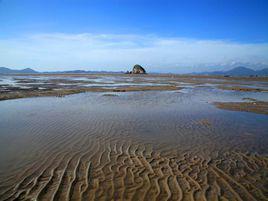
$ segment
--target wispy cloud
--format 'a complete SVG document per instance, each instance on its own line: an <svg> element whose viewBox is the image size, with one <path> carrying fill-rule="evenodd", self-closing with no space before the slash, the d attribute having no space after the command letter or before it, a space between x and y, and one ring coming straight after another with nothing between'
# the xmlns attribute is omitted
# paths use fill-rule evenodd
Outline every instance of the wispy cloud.
<svg viewBox="0 0 268 201"><path fill-rule="evenodd" d="M195 70L213 70L211 66L227 66L233 63L246 63L254 65L259 64L268 65L268 44L249 44L220 40L203 40L183 38L169 38L152 35L89 34L91 33L76 34L54 33L48 33L46 34L39 34L23 36L15 38L0 39L0 65L12 67L20 66L27 67L33 67L39 70L52 70L73 69L77 68L81 69L96 70L128 70L134 63L139 63L146 66L149 71L174 72L185 72Z"/></svg>

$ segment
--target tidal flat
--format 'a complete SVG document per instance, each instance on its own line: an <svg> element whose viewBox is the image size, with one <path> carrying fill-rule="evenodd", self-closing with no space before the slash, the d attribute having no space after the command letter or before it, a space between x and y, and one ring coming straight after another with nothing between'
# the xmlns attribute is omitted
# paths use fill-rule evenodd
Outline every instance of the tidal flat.
<svg viewBox="0 0 268 201"><path fill-rule="evenodd" d="M202 76L148 75L93 74L89 75L0 75L0 200L139 200L240 200L256 201L268 199L268 94L268 78L242 78Z"/></svg>

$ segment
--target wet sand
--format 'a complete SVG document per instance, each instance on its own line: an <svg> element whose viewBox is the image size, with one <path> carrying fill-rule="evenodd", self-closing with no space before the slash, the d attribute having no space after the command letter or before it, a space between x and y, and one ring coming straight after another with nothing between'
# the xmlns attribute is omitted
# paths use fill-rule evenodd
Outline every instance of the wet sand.
<svg viewBox="0 0 268 201"><path fill-rule="evenodd" d="M268 115L268 102L255 101L253 102L216 102L215 104L218 108L225 109L229 110L238 111L252 112L260 114L264 114Z"/></svg>
<svg viewBox="0 0 268 201"><path fill-rule="evenodd" d="M228 90L238 91L242 91L247 92L247 91L252 92L268 92L268 90L266 89L256 88L258 87L252 88L237 86L219 86L219 89Z"/></svg>
<svg viewBox="0 0 268 201"><path fill-rule="evenodd" d="M252 102L256 100L268 101L265 93L255 92L239 92L218 89L216 85L211 85L211 81L204 81L201 85L199 80L189 85L168 77L169 81L158 79L152 82L166 84L175 85L177 90L133 91L98 91L72 95L61 98L53 97L40 97L0 101L0 200L184 200L268 200L268 147L268 119L267 115L224 110L216 108L212 102ZM266 83L254 83L258 86Z"/></svg>
<svg viewBox="0 0 268 201"><path fill-rule="evenodd" d="M212 76L196 76L160 74L138 75L114 74L43 74L21 75L17 74L15 75L0 75L0 101L4 100L31 97L50 96L55 96L60 97L72 94L88 92L117 92L140 91L147 91L156 90L160 91L173 90L177 90L182 88L186 85L214 85L223 90L245 91L256 92L268 92L267 85L268 81L268 77L234 77ZM246 86L249 84L253 84L262 82L261 86L250 87Z"/></svg>
<svg viewBox="0 0 268 201"><path fill-rule="evenodd" d="M165 90L163 91L170 90L177 90L181 88L174 86L145 86L141 87L135 86L129 86L127 87L123 87L111 89L107 88L96 87L92 88L83 88L83 87L76 89L69 89L47 90L31 90L33 89L26 90L22 89L14 90L10 90L13 92L7 93L1 93L0 96L0 101L3 100L16 99L21 98L34 97L51 96L62 97L68 95L80 93L91 92L120 92L141 91L151 91L155 90L160 91Z"/></svg>

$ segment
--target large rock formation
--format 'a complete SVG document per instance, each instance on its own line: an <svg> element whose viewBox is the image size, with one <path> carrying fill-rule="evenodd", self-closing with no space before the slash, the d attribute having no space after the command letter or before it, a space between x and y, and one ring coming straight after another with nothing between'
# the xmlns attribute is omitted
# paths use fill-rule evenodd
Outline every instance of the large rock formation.
<svg viewBox="0 0 268 201"><path fill-rule="evenodd" d="M133 67L132 72L134 74L146 74L146 73L145 69L141 66L137 64Z"/></svg>

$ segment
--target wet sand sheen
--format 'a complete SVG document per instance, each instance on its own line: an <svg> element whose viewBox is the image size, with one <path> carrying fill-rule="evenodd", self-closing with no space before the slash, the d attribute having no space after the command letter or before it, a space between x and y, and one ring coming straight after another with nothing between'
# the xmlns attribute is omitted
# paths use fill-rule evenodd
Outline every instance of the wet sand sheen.
<svg viewBox="0 0 268 201"><path fill-rule="evenodd" d="M0 106L3 115L0 121L1 130L0 141L2 145L0 158L3 162L0 166L0 200L151 200L267 200L267 175L268 171L267 144L267 129L264 125L268 123L265 115L246 114L242 119L241 113L219 110L208 104L195 102L194 96L175 93L155 92L135 92L113 97L95 93L80 94L61 99L53 98L46 98L26 99L2 102Z"/></svg>
<svg viewBox="0 0 268 201"><path fill-rule="evenodd" d="M214 103L218 108L230 110L236 111L240 111L253 112L261 114L268 114L268 102L254 101L250 102L218 102Z"/></svg>

